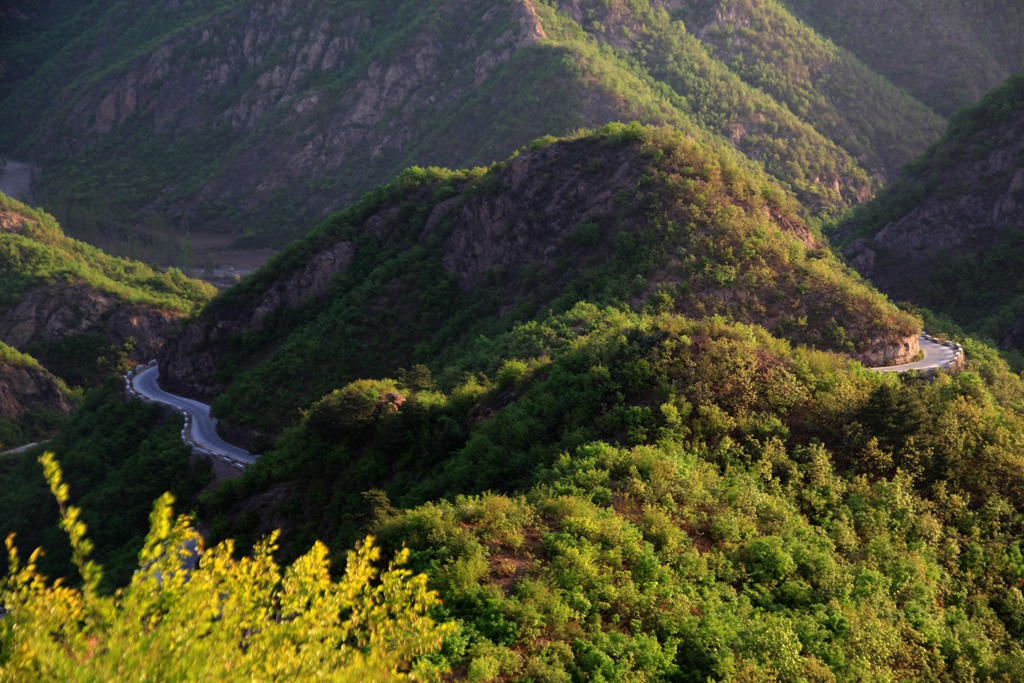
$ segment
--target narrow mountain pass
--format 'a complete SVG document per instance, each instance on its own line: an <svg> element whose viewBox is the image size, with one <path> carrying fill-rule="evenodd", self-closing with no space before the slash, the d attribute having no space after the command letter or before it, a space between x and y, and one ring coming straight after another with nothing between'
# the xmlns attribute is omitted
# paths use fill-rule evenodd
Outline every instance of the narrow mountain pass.
<svg viewBox="0 0 1024 683"><path fill-rule="evenodd" d="M183 413L186 421L182 436L184 441L203 453L228 459L234 464L241 467L254 463L259 456L224 441L216 431L217 420L211 416L209 406L199 401L166 392L158 385L159 367L153 364L141 366L125 376L129 391L145 400L167 405Z"/></svg>

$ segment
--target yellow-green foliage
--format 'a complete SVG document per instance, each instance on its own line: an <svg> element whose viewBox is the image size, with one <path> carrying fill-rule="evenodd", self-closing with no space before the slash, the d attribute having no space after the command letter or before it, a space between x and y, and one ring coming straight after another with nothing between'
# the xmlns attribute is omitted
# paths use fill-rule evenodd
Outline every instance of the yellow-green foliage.
<svg viewBox="0 0 1024 683"><path fill-rule="evenodd" d="M154 505L150 532L140 556L140 567L129 586L109 597L98 592L101 569L88 558L92 548L76 508L67 505L68 491L52 453L41 458L84 580L81 588L46 581L36 570L37 551L23 564L10 536L7 540L10 574L0 586L0 597L10 613L0 621L0 681L206 680L211 681L318 680L426 680L438 678L445 670L422 655L438 650L444 638L455 633L455 624L434 622L426 612L439 603L436 593L426 588L426 577L402 568L409 552L399 551L384 572L375 567L381 552L370 537L349 554L345 574L335 583L328 573L328 549L319 542L287 568L278 567L272 556L276 547L274 534L257 544L251 556L236 560L230 541L206 550L189 517L172 518L172 497L167 493ZM189 570L190 548L199 550L198 566Z"/></svg>

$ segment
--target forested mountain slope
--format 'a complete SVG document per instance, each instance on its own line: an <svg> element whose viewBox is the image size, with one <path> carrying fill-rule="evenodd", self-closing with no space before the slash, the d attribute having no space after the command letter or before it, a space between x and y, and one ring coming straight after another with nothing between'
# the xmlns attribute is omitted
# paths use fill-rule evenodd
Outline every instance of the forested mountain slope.
<svg viewBox="0 0 1024 683"><path fill-rule="evenodd" d="M214 287L185 277L178 270L160 273L139 262L111 257L98 249L65 236L53 217L0 194L0 411L0 448L19 445L51 434L76 402L68 387L92 387L130 362L141 362L153 358L162 347L172 325L213 297Z"/></svg>
<svg viewBox="0 0 1024 683"><path fill-rule="evenodd" d="M878 184L941 132L941 118L799 23L778 3L731 2L716 10L710 3L499 0L485 4L458 0L294 3L289 0L234 0L213 6L188 2L156 3L122 0L88 3L46 28L0 46L0 61L17 81L0 105L0 151L41 165L37 196L79 234L140 224L148 232L222 231L257 242L280 244L326 214L412 164L460 167L498 160L535 137L623 119L672 124L698 137L737 147L795 190L813 213L829 213L870 196Z"/></svg>
<svg viewBox="0 0 1024 683"><path fill-rule="evenodd" d="M1024 5L1014 0L922 0L915 2L880 2L876 0L785 0L794 14L840 45L857 55L863 62L943 115L949 116L959 108L976 101L987 92L1024 67Z"/></svg>
<svg viewBox="0 0 1024 683"><path fill-rule="evenodd" d="M169 345L160 362L164 385L185 394L217 399L213 410L235 424L272 432L295 418L294 410L349 380L423 362L439 370L470 348L476 336L500 332L551 309L564 310L581 300L642 306L757 323L794 341L849 353L873 365L895 362L915 354L917 324L844 269L803 224L792 203L769 178L742 170L734 153L719 154L671 130L616 124L575 139L545 139L492 168L458 172L412 169L292 245L246 281L221 295Z"/></svg>
<svg viewBox="0 0 1024 683"><path fill-rule="evenodd" d="M544 315L477 342L449 361L460 377L453 383L420 367L345 383L312 404L244 476L207 494L199 511L214 536L253 540L279 527L285 557L302 552L316 538L344 548L369 527L392 549L411 548L413 569L426 572L444 601L434 618L458 622L460 633L442 651L459 676L477 680L840 680L867 677L913 680L1012 680L1024 672L1021 531L1024 523L1023 384L989 348L968 342L969 368L957 376L940 375L932 381L868 372L843 356L791 346L754 326L580 303L561 315Z"/></svg>
<svg viewBox="0 0 1024 683"><path fill-rule="evenodd" d="M205 310L162 358L162 374L186 390L223 392L214 409L237 425L282 431L245 475L204 495L199 511L213 536L251 541L278 527L285 557L301 554L316 538L340 549L371 529L394 551L404 545L444 601L433 616L459 625L440 653L458 676L478 680L677 680L1010 679L1024 672L1020 537L1024 526L1023 385L990 348L969 341L967 371L928 380L870 373L847 356L793 345L779 336L849 353L875 329L914 334L914 326L819 248L778 187L692 140L666 130L615 125L594 133L536 143L501 165L469 172L414 169L327 222Z"/></svg>
<svg viewBox="0 0 1024 683"><path fill-rule="evenodd" d="M124 397L118 377L88 395L51 446L65 463L63 482L52 461L32 453L0 458L0 535L17 530L23 552L0 579L0 680L308 678L593 681L1024 681L1024 383L989 346L966 338L966 367L928 377L875 373L863 367L912 357L920 325L834 257L810 220L864 198L940 120L798 22L777 2L459 2L116 2L74 6L37 0L68 13L61 34L22 24L0 55L27 58L59 35L84 72L54 61L18 73L10 98L41 123L24 144L51 145L43 182L60 167L91 224L150 212L156 229L197 226L270 238L270 227L347 202L355 186L433 146L483 158L539 126L638 115L673 127L620 124L537 140L495 165L465 170L412 167L321 223L240 284L218 295L179 275L108 257L62 235L51 217L0 197L0 318L9 330L36 330L26 347L74 361L58 375L97 376L122 349L108 321L192 316L160 353L165 387L211 400L223 426L264 454L238 478L205 490L210 472L180 441L181 418ZM954 313L1014 310L1015 226L1020 225L1020 77L954 118L950 131L880 200L855 213L844 234L854 263L879 275L921 300L939 290ZM0 341L0 374L32 370L67 397L63 383ZM196 533L245 545L281 528L242 560L231 542L203 552L194 571L186 540L203 547ZM174 524L161 496L143 540L149 501L168 488L199 515ZM69 84L55 113L32 103L57 82ZM385 554L343 552L368 533L375 534ZM308 157L339 150L337 165L307 166ZM592 109L560 108L551 93ZM934 243L957 249L957 256L928 253ZM179 74L195 87L180 103ZM884 121L885 105L901 113L898 125ZM137 183L102 195L125 176ZM60 505L46 494L42 465ZM91 556L109 567L102 582Z"/></svg>
<svg viewBox="0 0 1024 683"><path fill-rule="evenodd" d="M1024 293L1020 276L1024 257L1024 74L1017 74L978 103L957 113L945 137L906 169L905 176L851 218L837 233L852 264L885 291L947 314L966 327L993 338L1006 348L1024 349Z"/></svg>
<svg viewBox="0 0 1024 683"><path fill-rule="evenodd" d="M13 654L0 663L0 677L21 681L25 671L57 672L63 680L86 680L126 670L188 681L198 669L229 680L272 668L300 681L339 672L354 635L348 600L377 605L372 624L403 637L356 640L370 662L408 646L411 629L451 623L430 642L429 681L451 667L454 680L714 680L1018 680L1024 672L1022 460L1024 386L989 348L969 342L967 371L926 381L868 372L838 355L791 347L755 327L581 305L563 315L521 326L474 353L499 370L489 379L474 375L448 393L432 387L423 373L355 382L322 399L242 480L207 497L200 518L244 541L276 525L286 530L239 561L233 544L205 551L197 571L184 574L177 554L193 521L171 526L163 498L129 588L111 595L95 590L96 568L87 564L82 593L64 585L47 588L33 571L19 571L0 588L8 614L0 624L0 640ZM344 557L345 539L367 527L379 536L388 559L407 556L410 569L427 573L432 621L403 621L423 604L392 581L337 589L329 585L325 548L319 544L283 572L270 559L278 541L286 558L305 553L315 537L328 541L337 565L372 581L369 558ZM415 505L443 485L447 497Z"/></svg>

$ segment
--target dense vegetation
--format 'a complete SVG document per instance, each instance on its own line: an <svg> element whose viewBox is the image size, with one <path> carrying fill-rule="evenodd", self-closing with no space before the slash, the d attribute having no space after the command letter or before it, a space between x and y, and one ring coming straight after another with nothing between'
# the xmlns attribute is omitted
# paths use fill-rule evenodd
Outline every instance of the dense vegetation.
<svg viewBox="0 0 1024 683"><path fill-rule="evenodd" d="M598 304L628 304L757 323L790 340L860 355L915 333L918 323L861 282L806 230L785 194L765 176L744 171L728 153L719 154L671 130L617 124L567 140L543 140L507 162L476 171L410 170L297 242L253 276L216 300L196 319L161 364L169 387L200 383L219 385L213 411L235 425L274 434L322 395L355 378L422 364L447 373L446 384L480 335L501 334L515 323L566 310L582 299ZM319 297L311 293L287 307L267 308L327 254L346 245L354 252L351 263Z"/></svg>
<svg viewBox="0 0 1024 683"><path fill-rule="evenodd" d="M942 121L924 106L905 93L894 94L890 83L847 52L807 27L779 2L742 0L726 2L692 0L684 3L674 13L696 34L709 52L752 87L767 93L848 153L871 174L886 180L892 179L899 167L935 138L941 130ZM906 126L891 115L893 102L908 120Z"/></svg>
<svg viewBox="0 0 1024 683"><path fill-rule="evenodd" d="M127 590L105 598L84 552L69 552L86 577L83 589L47 588L31 568L16 566L2 592L9 614L0 624L5 675L116 676L127 669L219 675L229 660L244 679L256 661L292 676L304 671L278 647L317 653L326 668L349 664L354 649L386 667L408 660L407 644L418 654L444 643L434 666L456 666L460 677L577 680L654 678L681 680L831 680L899 677L906 680L1015 680L1024 672L1021 532L1024 508L1021 496L1024 386L988 348L970 343L967 371L930 380L870 373L840 356L791 346L755 327L582 305L562 316L523 325L476 350L474 362L488 362L451 392L439 392L421 368L392 379L359 380L325 396L242 480L207 497L203 519L234 519L232 533L243 539L256 531L253 517L225 507L236 500L265 517L285 526L285 556L300 557L283 577L270 557L273 541L258 546L252 559L231 560L231 545L205 552L187 582L174 549L190 534L185 521L172 528L164 502ZM438 603L417 583L377 591L363 588L373 554L348 555L343 589L328 589L325 550L313 537L330 538L332 548L369 528L440 596ZM348 594L384 602L377 614L425 629L403 640L354 634L337 621L350 613L328 596ZM291 621L293 596L313 594L301 620ZM195 639L197 614L207 636ZM433 622L415 616L429 607ZM458 631L430 626L457 623Z"/></svg>
<svg viewBox="0 0 1024 683"><path fill-rule="evenodd" d="M1024 246L1020 220L1024 217L1024 174L1020 169L1024 151L1024 73L1020 74L954 116L944 137L907 167L902 177L875 200L853 212L837 232L839 240L851 254L859 250L851 243L863 237L874 253L874 262L867 273L883 289L952 317L967 330L995 340L1008 349L1024 350L1023 324L1024 292L1018 275L1024 265ZM902 245L888 243L906 233L919 235L920 246L909 255ZM915 266L907 269L908 258Z"/></svg>
<svg viewBox="0 0 1024 683"><path fill-rule="evenodd" d="M487 363L449 392L439 392L422 370L350 383L320 400L245 477L206 496L202 517L219 520L216 533L250 539L281 523L289 557L320 537L339 547L370 527L389 547L409 546L413 568L427 573L445 601L440 615L461 622L463 638L446 646L464 657L470 679L615 680L639 677L681 680L840 680L896 677L907 680L1015 679L1022 674L1020 581L1024 576L1020 544L1024 507L1021 495L1024 384L985 346L970 344L968 371L929 380L871 374L843 357L789 346L758 328L581 305L563 316L523 325L476 351Z"/></svg>
<svg viewBox="0 0 1024 683"><path fill-rule="evenodd" d="M0 46L0 63L17 76L17 87L0 96L0 151L43 164L38 195L74 234L89 238L124 232L127 239L179 239L186 231L229 231L249 242L282 244L326 213L412 165L465 166L493 162L536 137L624 119L671 124L715 145L737 148L795 191L813 215L828 215L869 197L881 181L941 132L941 118L805 26L778 2L682 3L668 7L645 0L465 4L457 0L312 2L290 13L264 1L154 3L90 1L37 32L23 26L18 38Z"/></svg>
<svg viewBox="0 0 1024 683"><path fill-rule="evenodd" d="M791 185L807 205L834 209L864 199L873 187L869 175L885 179L941 132L942 119L803 25L776 2L731 2L713 12L712 3L690 2L669 13L655 4L630 2L579 2L584 18L576 23L558 14L546 21L551 39L558 41L594 40L627 64L639 65L646 76L670 88L679 98L677 105L703 128L731 140L742 152L759 161L777 178Z"/></svg>

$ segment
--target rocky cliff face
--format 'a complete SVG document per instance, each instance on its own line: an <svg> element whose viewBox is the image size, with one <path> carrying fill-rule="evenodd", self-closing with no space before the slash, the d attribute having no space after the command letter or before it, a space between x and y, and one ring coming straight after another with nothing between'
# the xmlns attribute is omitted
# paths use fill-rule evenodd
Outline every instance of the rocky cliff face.
<svg viewBox="0 0 1024 683"><path fill-rule="evenodd" d="M898 292L905 287L900 284L907 275L886 265L887 257L917 265L924 264L938 255L983 251L998 243L1009 230L1024 225L1024 115L986 130L956 149L957 159L944 168L928 189L928 197L911 208L909 212L887 223L870 238L861 238L847 247L845 251L857 269ZM924 172L912 175L914 181L924 180ZM887 252L879 259L879 251Z"/></svg>
<svg viewBox="0 0 1024 683"><path fill-rule="evenodd" d="M80 283L65 286L45 285L28 291L14 307L0 314L0 340L20 350L33 341L60 340L72 335L90 332L101 332L116 346L123 347L130 342L129 358L139 363L156 357L162 347L170 325L181 316L147 307L128 304L114 296L96 291Z"/></svg>
<svg viewBox="0 0 1024 683"><path fill-rule="evenodd" d="M321 216L354 195L347 187L337 192L337 178L400 156L419 141L411 138L420 121L444 101L451 102L485 81L518 51L545 37L531 0L482 4L461 0L437 1L435 19L402 24L402 14L414 19L420 13L401 2L384 2L374 10L333 2L298 3L293 0L260 0L229 5L227 9L182 28L117 75L77 95L73 105L44 133L39 149L82 150L112 137L131 135L125 128L143 121L156 135L216 149L219 172L183 200L173 188L154 198L147 211L158 211L181 230L238 229L238 213L258 219L270 200L280 201L289 194L302 196L302 203L291 208L305 216ZM209 158L198 148L188 161L200 175ZM173 26L185 11L168 2L165 19ZM430 156L449 163L456 160L445 150L437 149ZM245 139L245 145L222 149Z"/></svg>
<svg viewBox="0 0 1024 683"><path fill-rule="evenodd" d="M884 338L870 340L869 348L857 358L867 367L879 367L897 365L909 362L920 352L919 337L917 333L896 339Z"/></svg>
<svg viewBox="0 0 1024 683"><path fill-rule="evenodd" d="M116 358L124 348L130 360L141 363L157 356L172 325L212 296L212 286L185 278L179 271L160 273L139 262L115 258L65 236L52 217L15 201L0 195L0 343L31 353L60 374L69 372L75 375L73 383L90 382L101 377L87 377L92 355ZM101 374L109 369L106 361L96 369Z"/></svg>
<svg viewBox="0 0 1024 683"><path fill-rule="evenodd" d="M186 326L173 340L161 358L161 375L163 385L172 391L209 400L223 392L225 384L217 379L217 365L231 339L242 331L262 332L272 315L296 309L303 305L317 305L325 300L332 278L347 271L355 255L355 249L351 242L342 241L330 245L317 252L305 266L271 282L251 305L223 310L214 319Z"/></svg>
<svg viewBox="0 0 1024 683"><path fill-rule="evenodd" d="M66 414L71 411L71 405L52 375L40 369L29 368L5 362L0 362L0 420L17 420L23 417L27 411L54 411Z"/></svg>

